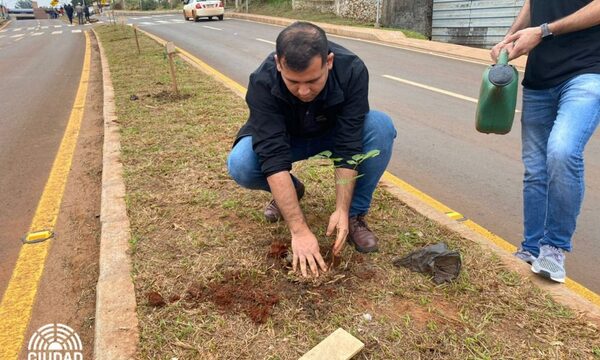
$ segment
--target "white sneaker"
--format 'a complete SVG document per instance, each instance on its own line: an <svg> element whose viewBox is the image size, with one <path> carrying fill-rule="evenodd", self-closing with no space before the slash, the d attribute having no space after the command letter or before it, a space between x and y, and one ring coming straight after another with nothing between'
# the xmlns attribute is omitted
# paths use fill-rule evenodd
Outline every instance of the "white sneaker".
<svg viewBox="0 0 600 360"><path fill-rule="evenodd" d="M566 273L564 265L565 256L563 250L549 245L544 245L540 247L540 254L537 259L533 262L531 269L534 273L560 283L564 283L566 278Z"/></svg>
<svg viewBox="0 0 600 360"><path fill-rule="evenodd" d="M528 251L521 248L519 248L514 254L514 256L523 261L531 265L536 259L537 258Z"/></svg>

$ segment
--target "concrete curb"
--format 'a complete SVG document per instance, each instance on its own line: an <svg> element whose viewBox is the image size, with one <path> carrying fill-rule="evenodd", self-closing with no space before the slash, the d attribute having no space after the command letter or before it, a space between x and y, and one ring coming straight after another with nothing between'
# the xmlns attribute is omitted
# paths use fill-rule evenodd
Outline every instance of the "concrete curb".
<svg viewBox="0 0 600 360"><path fill-rule="evenodd" d="M118 10L114 10L114 14L117 16L150 16L154 15L171 14L178 14L182 13L182 12L181 8L177 10L170 10L148 11L136 11Z"/></svg>
<svg viewBox="0 0 600 360"><path fill-rule="evenodd" d="M317 25L325 30L328 34L350 37L364 40L377 41L417 51L465 60L474 61L479 63L488 64L492 63L488 50L453 44L407 38L402 32L398 31L335 25L325 23L313 22ZM258 22L282 26L286 26L298 20L294 19L282 18L260 15L243 13L227 12L226 16L233 18ZM510 61L518 70L524 70L526 59L526 55L517 59Z"/></svg>
<svg viewBox="0 0 600 360"><path fill-rule="evenodd" d="M124 200L126 192L122 176L122 165L120 161L120 135L115 112L114 93L108 63L101 43L95 31L94 32L99 46L102 66L104 105L103 111L104 123L104 137L101 205L101 235L99 269L99 276L97 288L94 350L94 358L103 360L134 359L139 341L139 334L134 285L131 276L132 265L129 253L130 225Z"/></svg>

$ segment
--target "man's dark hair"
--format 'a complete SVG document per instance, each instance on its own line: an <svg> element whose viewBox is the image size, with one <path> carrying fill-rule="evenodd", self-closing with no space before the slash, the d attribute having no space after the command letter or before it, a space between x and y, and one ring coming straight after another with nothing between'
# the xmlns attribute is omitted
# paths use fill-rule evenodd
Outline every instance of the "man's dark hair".
<svg viewBox="0 0 600 360"><path fill-rule="evenodd" d="M297 72L305 71L309 66L312 59L316 56L321 56L323 66L326 62L328 53L328 43L324 30L317 26L311 23L298 21L290 25L279 34L276 41L276 51L279 61L285 61L285 66L291 70Z"/></svg>

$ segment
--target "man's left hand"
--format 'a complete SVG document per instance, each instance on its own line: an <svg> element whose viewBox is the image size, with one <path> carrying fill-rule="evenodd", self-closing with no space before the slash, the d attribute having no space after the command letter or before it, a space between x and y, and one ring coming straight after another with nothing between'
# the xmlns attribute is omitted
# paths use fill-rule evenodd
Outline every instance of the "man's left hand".
<svg viewBox="0 0 600 360"><path fill-rule="evenodd" d="M542 33L540 27L530 27L519 31L511 35L504 39L504 43L514 43L514 47L510 50L509 55L509 60L517 58L523 55L528 53L540 43L542 38L541 37Z"/></svg>
<svg viewBox="0 0 600 360"><path fill-rule="evenodd" d="M349 232L349 215L346 211L337 210L330 216L329 223L327 230L326 235L331 236L336 228L337 230L337 234L335 242L333 248L333 255L338 256L341 252L345 243L347 236Z"/></svg>

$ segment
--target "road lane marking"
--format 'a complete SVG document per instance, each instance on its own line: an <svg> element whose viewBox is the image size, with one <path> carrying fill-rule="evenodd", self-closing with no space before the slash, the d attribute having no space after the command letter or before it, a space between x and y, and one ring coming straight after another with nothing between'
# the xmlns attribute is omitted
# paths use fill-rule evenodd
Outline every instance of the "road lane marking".
<svg viewBox="0 0 600 360"><path fill-rule="evenodd" d="M169 22L164 20L158 20L155 22L159 23L164 24L169 24Z"/></svg>
<svg viewBox="0 0 600 360"><path fill-rule="evenodd" d="M33 27L28 27L27 30L34 30L37 28Z"/></svg>
<svg viewBox="0 0 600 360"><path fill-rule="evenodd" d="M83 31L79 30L71 30L72 33L80 33Z"/></svg>
<svg viewBox="0 0 600 360"><path fill-rule="evenodd" d="M150 22L140 22L141 25L154 25L154 23Z"/></svg>
<svg viewBox="0 0 600 360"><path fill-rule="evenodd" d="M4 30L0 30L0 34L1 33L8 31L7 29L2 29Z"/></svg>
<svg viewBox="0 0 600 360"><path fill-rule="evenodd" d="M187 21L186 20L180 19L172 19L171 22L179 23L183 23Z"/></svg>
<svg viewBox="0 0 600 360"><path fill-rule="evenodd" d="M477 104L478 103L478 99L452 92L438 88L419 83L404 79L403 79L389 75L382 75L382 77L397 81L405 84L417 87L438 93L456 98L467 101ZM520 110L516 109L515 112L520 113Z"/></svg>
<svg viewBox="0 0 600 360"><path fill-rule="evenodd" d="M12 38L22 37L26 34L18 34L10 36Z"/></svg>
<svg viewBox="0 0 600 360"><path fill-rule="evenodd" d="M32 36L37 36L42 35L45 33L43 32L35 32L37 33L33 33Z"/></svg>
<svg viewBox="0 0 600 360"><path fill-rule="evenodd" d="M223 31L223 29L209 26L204 25L203 27L209 29L221 31Z"/></svg>
<svg viewBox="0 0 600 360"><path fill-rule="evenodd" d="M21 28L17 28L13 29L13 32L21 31L23 29Z"/></svg>
<svg viewBox="0 0 600 360"><path fill-rule="evenodd" d="M0 303L0 359L17 359L24 340L25 335L31 316L32 307L34 303L38 287L50 246L53 240L22 246L9 283ZM58 216L80 129L88 87L91 55L90 38L86 32L85 37L85 53L79 85L68 123L53 164L46 184L29 228L30 232L46 229L50 230L54 228Z"/></svg>
<svg viewBox="0 0 600 360"><path fill-rule="evenodd" d="M256 40L262 42L267 43L272 45L276 45L276 43L272 41L267 40L259 38L256 38Z"/></svg>
<svg viewBox="0 0 600 360"><path fill-rule="evenodd" d="M61 30L59 31L54 31L50 34L54 35L57 34L61 34L64 32Z"/></svg>
<svg viewBox="0 0 600 360"><path fill-rule="evenodd" d="M46 29L49 27L47 26L41 26L41 29Z"/></svg>
<svg viewBox="0 0 600 360"><path fill-rule="evenodd" d="M63 26L61 25L54 25L54 28L60 28Z"/></svg>
<svg viewBox="0 0 600 360"><path fill-rule="evenodd" d="M23 37L20 37L14 40L14 42L15 42L19 41L23 39Z"/></svg>

